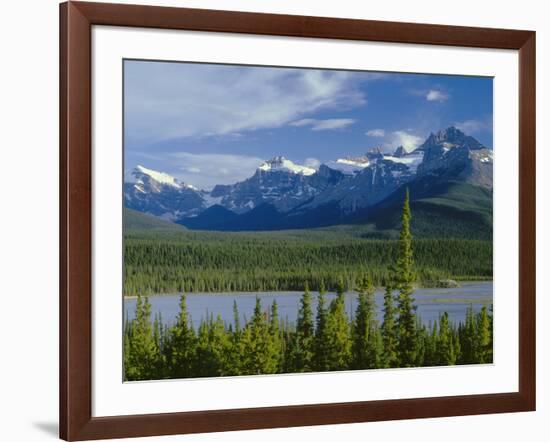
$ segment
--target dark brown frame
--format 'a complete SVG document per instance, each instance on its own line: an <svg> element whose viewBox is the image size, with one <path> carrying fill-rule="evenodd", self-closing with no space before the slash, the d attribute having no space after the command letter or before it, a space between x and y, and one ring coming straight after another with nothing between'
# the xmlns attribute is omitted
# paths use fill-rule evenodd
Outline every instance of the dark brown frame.
<svg viewBox="0 0 550 442"><path fill-rule="evenodd" d="M524 31L283 15L99 3L69 2L60 5L60 438L67 440L79 440L285 427L524 411L534 411L536 406L535 367L535 121L535 32ZM91 340L91 214L91 25L105 25L304 37L506 49L519 51L519 171L520 175L519 226L519 392L411 399L224 410L106 417L92 417Z"/></svg>

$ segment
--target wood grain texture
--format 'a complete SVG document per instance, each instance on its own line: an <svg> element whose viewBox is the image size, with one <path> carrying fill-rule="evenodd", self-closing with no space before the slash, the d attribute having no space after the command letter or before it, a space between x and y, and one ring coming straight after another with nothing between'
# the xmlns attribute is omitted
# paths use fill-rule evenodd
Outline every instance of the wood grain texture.
<svg viewBox="0 0 550 442"><path fill-rule="evenodd" d="M60 8L59 18L60 28L59 57L60 72L59 81L59 138L60 142L59 159L59 195L60 199L59 228L59 284L60 288L59 299L59 331L60 335L59 352L59 431L62 438L67 438L68 400L67 396L68 372L68 357L67 334L68 320L67 309L68 305L67 294L67 267L68 259L66 235L68 226L67 221L67 153L67 107L66 102L68 78L67 73L67 5L63 4Z"/></svg>
<svg viewBox="0 0 550 442"><path fill-rule="evenodd" d="M69 440L75 440L83 427L90 421L91 413L91 219L91 116L90 24L88 20L72 3L61 5L61 34L64 40L61 45L61 67L60 108L62 113L60 138L61 142L60 181L61 222L60 243L61 254L60 271L60 319L61 323L60 356L61 375L60 420L60 435Z"/></svg>
<svg viewBox="0 0 550 442"><path fill-rule="evenodd" d="M459 46L508 49L517 49L529 38L529 31L516 31L499 29L378 21L290 15L194 9L190 8L160 7L137 5L122 5L104 3L74 2L93 24L168 29L176 29L215 32L223 32L268 35L372 41L385 42Z"/></svg>
<svg viewBox="0 0 550 442"><path fill-rule="evenodd" d="M320 425L407 419L525 411L529 410L528 404L516 392L503 394L460 396L437 398L410 399L295 406L242 409L196 412L174 413L95 418L84 428L80 436L84 439L114 438L228 431L283 427Z"/></svg>
<svg viewBox="0 0 550 442"><path fill-rule="evenodd" d="M519 183L519 310L519 352L520 376L519 383L521 393L534 411L536 404L536 37L534 32L519 50Z"/></svg>
<svg viewBox="0 0 550 442"><path fill-rule="evenodd" d="M536 401L535 342L535 116L535 32L525 31L311 17L113 4L69 2L60 5L60 437L66 440L82 440L329 424L525 411L535 410ZM92 389L91 281L92 214L91 151L91 28L93 24L106 25L319 38L508 49L519 51L519 118L520 228L519 341L519 392L495 394L329 404L105 417L91 417Z"/></svg>

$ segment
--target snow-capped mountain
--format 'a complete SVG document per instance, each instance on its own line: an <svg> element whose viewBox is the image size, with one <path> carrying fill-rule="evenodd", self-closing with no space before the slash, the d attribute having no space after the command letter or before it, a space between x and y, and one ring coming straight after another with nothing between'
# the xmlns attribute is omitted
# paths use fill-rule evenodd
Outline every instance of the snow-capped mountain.
<svg viewBox="0 0 550 442"><path fill-rule="evenodd" d="M140 166L132 171L133 182L125 183L125 203L127 207L197 228L213 229L246 230L323 225L341 222L356 213L364 213L372 207L377 207L406 186L420 186L427 192L436 193L450 182L466 183L492 191L493 151L453 126L429 136L419 148L411 152L399 145L390 155L379 148L370 149L364 156L338 158L320 165L318 169L297 164L286 158L278 156L266 161L258 167L252 176L243 181L228 185L217 185L210 191L200 190L169 175Z"/></svg>
<svg viewBox="0 0 550 442"><path fill-rule="evenodd" d="M456 179L492 189L492 181L493 151L480 143L474 138L466 135L454 126L430 135L428 139L416 150L424 152L424 158L418 169L418 175L422 176L427 175L449 179Z"/></svg>
<svg viewBox="0 0 550 442"><path fill-rule="evenodd" d="M192 185L180 182L175 178L168 174L150 169L140 165L139 165L133 170L132 175L135 179L135 185L144 192L146 186L150 191L161 192L164 186L169 186L178 189L189 189L197 191L199 190Z"/></svg>
<svg viewBox="0 0 550 442"><path fill-rule="evenodd" d="M346 165L353 161L354 171L348 177L326 191L318 195L306 204L300 207L300 211L306 211L335 201L342 211L349 213L366 206L375 204L383 199L400 186L414 178L417 169L423 158L424 152L403 153L399 156L385 154L377 148L368 152L366 156L359 159L345 159ZM337 160L337 165L343 160Z"/></svg>
<svg viewBox="0 0 550 442"><path fill-rule="evenodd" d="M210 193L210 199L216 199L218 204L236 213L244 213L261 205L267 203L273 204L279 211L287 211L320 193L345 177L341 172L321 167L319 171L309 167L298 165L283 157L275 157L260 165L253 176L241 182L230 185L216 185Z"/></svg>
<svg viewBox="0 0 550 442"><path fill-rule="evenodd" d="M202 192L190 184L184 183L165 173L160 172L138 165L131 173L134 182L125 182L125 203L126 207L170 220L176 221L184 217L195 215L201 212L206 206Z"/></svg>

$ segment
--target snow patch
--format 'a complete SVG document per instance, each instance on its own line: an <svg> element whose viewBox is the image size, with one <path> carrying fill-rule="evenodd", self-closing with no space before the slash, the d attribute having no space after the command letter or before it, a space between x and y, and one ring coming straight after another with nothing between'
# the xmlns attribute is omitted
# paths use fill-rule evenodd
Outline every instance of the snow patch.
<svg viewBox="0 0 550 442"><path fill-rule="evenodd" d="M198 191L200 190L196 187L190 184L184 183L180 183L180 187L183 188L189 189L191 190Z"/></svg>
<svg viewBox="0 0 550 442"><path fill-rule="evenodd" d="M195 191L199 191L198 188L190 184L180 182L174 177L170 175L163 172L156 171L145 167L141 165L139 165L134 169L133 174L136 179L136 185L144 184L142 178L141 180L141 175L145 175L157 183L164 185L170 186L179 189L187 189ZM143 189L136 186L136 189L143 193L147 193Z"/></svg>
<svg viewBox="0 0 550 442"><path fill-rule="evenodd" d="M366 158L356 158L358 159L350 158L341 158L336 160L337 163L349 165L354 166L361 168L369 167L370 161Z"/></svg>
<svg viewBox="0 0 550 442"><path fill-rule="evenodd" d="M136 185L135 183L134 188L141 193L146 194L146 192L143 188L141 183L137 184Z"/></svg>
<svg viewBox="0 0 550 442"><path fill-rule="evenodd" d="M179 188L181 186L174 177L165 173L156 171L145 167L140 165L135 168L134 176L137 172L148 176L159 183Z"/></svg>
<svg viewBox="0 0 550 442"><path fill-rule="evenodd" d="M211 193L204 192L201 196L202 196L204 202L204 206L208 208L214 205L221 205L221 202L223 198L222 196L218 197L213 197L209 194Z"/></svg>
<svg viewBox="0 0 550 442"><path fill-rule="evenodd" d="M344 158L340 158L335 161L330 161L325 164L328 167L334 170L336 170L348 175L352 175L368 167L369 167L370 163L369 159L365 157L359 157L355 158L351 157Z"/></svg>
<svg viewBox="0 0 550 442"><path fill-rule="evenodd" d="M257 169L268 172L275 171L281 171L288 172L296 174L300 174L306 176L312 175L316 173L315 169L310 167L298 165L282 156L278 156L266 161Z"/></svg>
<svg viewBox="0 0 550 442"><path fill-rule="evenodd" d="M409 167L409 168L412 173L416 172L418 165L422 162L424 151L417 151L419 152L414 152L402 157L386 156L383 157L384 160L393 161L391 162L403 164Z"/></svg>

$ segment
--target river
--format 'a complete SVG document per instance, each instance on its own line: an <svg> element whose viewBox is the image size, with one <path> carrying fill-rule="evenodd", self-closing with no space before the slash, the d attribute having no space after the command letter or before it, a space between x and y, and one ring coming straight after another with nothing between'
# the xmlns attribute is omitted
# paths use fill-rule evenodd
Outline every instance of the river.
<svg viewBox="0 0 550 442"><path fill-rule="evenodd" d="M196 293L187 295L187 306L194 328L198 328L201 320L212 315L220 315L227 325L233 324L233 301L237 302L242 325L252 315L257 295L261 300L264 311L276 300L280 319L295 322L299 307L302 292L234 292L232 293ZM471 305L477 313L483 306L491 304L493 297L493 281L488 281L463 283L457 288L422 288L416 289L413 295L418 314L426 325L438 319L441 314L448 312L451 321L456 323L464 321L467 308ZM174 321L179 311L179 294L171 295L157 295L149 297L153 318L160 313L163 323L171 325ZM357 299L357 292L347 292L346 296L346 309L350 318L355 310ZM134 317L136 305L136 298L125 298L124 303L125 316L130 320ZM383 290L377 290L375 294L378 320L382 320ZM326 305L335 297L335 293L330 292L326 293ZM313 310L315 316L317 292L312 292Z"/></svg>

